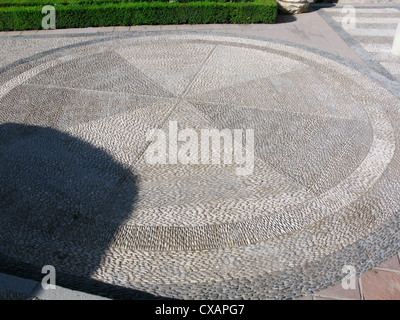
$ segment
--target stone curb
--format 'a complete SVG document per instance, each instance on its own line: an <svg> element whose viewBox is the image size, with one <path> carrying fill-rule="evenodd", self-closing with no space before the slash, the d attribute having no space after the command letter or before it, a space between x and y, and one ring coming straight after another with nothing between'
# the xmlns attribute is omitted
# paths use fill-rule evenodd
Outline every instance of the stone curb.
<svg viewBox="0 0 400 320"><path fill-rule="evenodd" d="M17 299L24 298L31 300L111 300L107 298L65 288L58 286L54 289L43 289L40 282L35 281L1 273L0 274L0 299L6 299L9 297L17 297Z"/></svg>

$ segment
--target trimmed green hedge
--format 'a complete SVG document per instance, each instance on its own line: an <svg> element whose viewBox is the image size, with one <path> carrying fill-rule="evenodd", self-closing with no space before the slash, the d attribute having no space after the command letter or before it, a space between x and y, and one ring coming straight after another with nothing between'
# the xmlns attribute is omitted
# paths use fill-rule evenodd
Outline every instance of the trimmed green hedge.
<svg viewBox="0 0 400 320"><path fill-rule="evenodd" d="M150 25L155 24L161 25L172 24L194 24L217 23L274 23L277 15L277 3L273 0L257 0L253 2L225 2L221 1L175 2L171 3L159 1L155 2L135 2L107 3L100 5L77 4L55 5L56 11L56 29L73 28L111 26ZM41 12L42 6L14 6L0 8L0 30L4 31L11 30L19 30L42 29L41 23L44 16ZM61 0L65 1L80 1L78 0ZM106 0L91 0L95 1L108 1ZM30 0L20 0L21 2Z"/></svg>
<svg viewBox="0 0 400 320"><path fill-rule="evenodd" d="M149 2L170 2L170 0L55 0L52 4L52 1L46 0L0 0L0 7L25 6L36 6L55 5L53 6L62 5L94 5L98 4L121 3L126 3ZM174 2L184 3L193 2L253 2L256 0L195 0L174 0Z"/></svg>
<svg viewBox="0 0 400 320"><path fill-rule="evenodd" d="M0 7L25 6L34 6L55 5L53 6L62 5L89 5L117 3L126 3L149 2L170 2L170 0L55 0L52 4L52 1L46 0L0 0ZM193 2L253 2L256 0L195 0L174 0L174 2L184 3Z"/></svg>

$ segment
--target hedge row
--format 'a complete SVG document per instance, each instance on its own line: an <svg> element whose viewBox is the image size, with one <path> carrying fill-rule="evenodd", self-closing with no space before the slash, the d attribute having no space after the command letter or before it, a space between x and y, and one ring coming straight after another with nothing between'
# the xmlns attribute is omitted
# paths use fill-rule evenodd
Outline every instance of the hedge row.
<svg viewBox="0 0 400 320"><path fill-rule="evenodd" d="M120 3L125 3L148 2L169 2L172 0L55 0L53 4L52 1L46 0L0 0L0 7L26 6L39 6L52 5L56 6L61 5L88 5ZM196 2L253 2L256 0L196 0ZM174 2L185 3L192 2L195 0L173 0Z"/></svg>
<svg viewBox="0 0 400 320"><path fill-rule="evenodd" d="M253 2L213 2L203 1L182 3L176 2L171 3L163 2L142 2L120 3L111 3L100 5L56 5L56 29L72 28L112 26L150 25L155 24L163 25L170 24L195 24L218 23L274 23L277 15L277 3L273 0L257 0ZM41 29L43 16L41 12L42 6L28 7L22 6L0 7L0 30L4 31L13 30L20 30Z"/></svg>

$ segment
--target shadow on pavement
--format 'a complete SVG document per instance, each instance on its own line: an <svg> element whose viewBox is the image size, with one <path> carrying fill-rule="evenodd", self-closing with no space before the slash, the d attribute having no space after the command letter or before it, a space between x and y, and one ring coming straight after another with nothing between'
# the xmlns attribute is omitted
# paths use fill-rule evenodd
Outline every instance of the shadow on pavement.
<svg viewBox="0 0 400 320"><path fill-rule="evenodd" d="M124 299L153 299L162 298L140 291L107 284L98 280L101 276L93 277L104 261L106 252L109 248L118 229L132 212L137 196L136 176L103 150L68 134L52 128L12 123L7 123L0 126L0 271L22 277L40 281L45 276L41 272L43 265L54 265L56 272L56 284L65 287L111 298Z"/></svg>
<svg viewBox="0 0 400 320"><path fill-rule="evenodd" d="M279 12L278 13L275 24L281 24L286 23L293 22L297 20L295 16L295 15L287 13Z"/></svg>

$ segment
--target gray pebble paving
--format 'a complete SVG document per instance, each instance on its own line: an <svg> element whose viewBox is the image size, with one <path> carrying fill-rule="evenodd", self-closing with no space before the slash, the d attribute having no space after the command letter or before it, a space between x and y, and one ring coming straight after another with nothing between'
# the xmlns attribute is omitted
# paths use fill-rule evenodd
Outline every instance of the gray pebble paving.
<svg viewBox="0 0 400 320"><path fill-rule="evenodd" d="M91 279L164 297L184 299L291 299L323 289L341 280L343 265L355 265L358 274L378 264L400 249L400 220L398 214L400 200L399 105L398 99L379 82L351 67L308 50L253 38L194 33L155 32L140 34L101 35L80 38L56 37L57 45L45 52L36 52L40 42L49 43L49 37L32 37L32 57L2 65L0 75L0 226L0 254L36 266L55 265L57 272ZM237 176L234 164L219 165L149 164L144 155L149 145L145 138L148 131L156 128L167 130L171 121L177 121L179 129L254 129L254 172L248 176Z"/></svg>

